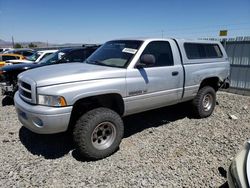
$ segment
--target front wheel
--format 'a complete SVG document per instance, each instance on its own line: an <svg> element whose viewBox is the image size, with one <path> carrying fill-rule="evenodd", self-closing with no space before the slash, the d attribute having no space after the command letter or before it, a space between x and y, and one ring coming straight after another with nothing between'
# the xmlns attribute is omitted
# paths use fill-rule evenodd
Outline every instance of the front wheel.
<svg viewBox="0 0 250 188"><path fill-rule="evenodd" d="M204 86L206 87L201 88L198 92L194 100L193 99L193 104L195 115L196 116L199 118L203 118L207 117L211 115L215 107L216 101L216 95L215 91L212 87L208 86Z"/></svg>
<svg viewBox="0 0 250 188"><path fill-rule="evenodd" d="M86 113L82 116L80 118L77 122L74 128L73 133L73 137L76 147L76 148L81 155L83 157L94 160L105 158L115 152L118 148L120 143L123 136L124 129L122 120L120 116L114 111L107 108L98 108L90 111Z"/></svg>

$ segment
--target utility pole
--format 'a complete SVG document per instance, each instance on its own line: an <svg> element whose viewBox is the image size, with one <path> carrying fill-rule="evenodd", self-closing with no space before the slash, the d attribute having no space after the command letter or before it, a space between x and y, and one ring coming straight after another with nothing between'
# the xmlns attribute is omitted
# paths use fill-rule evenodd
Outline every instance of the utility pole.
<svg viewBox="0 0 250 188"><path fill-rule="evenodd" d="M163 39L164 30L161 30L161 33Z"/></svg>
<svg viewBox="0 0 250 188"><path fill-rule="evenodd" d="M48 39L47 41L47 48L48 46Z"/></svg>
<svg viewBox="0 0 250 188"><path fill-rule="evenodd" d="M12 46L14 49L14 37L12 35Z"/></svg>

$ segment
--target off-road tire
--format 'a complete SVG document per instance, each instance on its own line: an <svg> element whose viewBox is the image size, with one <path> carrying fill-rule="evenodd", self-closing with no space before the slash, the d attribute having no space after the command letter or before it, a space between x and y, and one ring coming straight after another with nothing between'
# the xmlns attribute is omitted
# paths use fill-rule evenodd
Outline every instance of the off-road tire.
<svg viewBox="0 0 250 188"><path fill-rule="evenodd" d="M193 109L195 117L199 118L203 118L207 117L211 115L215 107L216 103L216 94L215 89L209 86L205 86L200 89L199 90L196 96L193 100L192 102L193 106ZM206 104L206 100L209 100L208 104L207 102Z"/></svg>
<svg viewBox="0 0 250 188"><path fill-rule="evenodd" d="M14 98L12 96L6 95L5 96L2 100L2 106L5 106L14 105Z"/></svg>
<svg viewBox="0 0 250 188"><path fill-rule="evenodd" d="M96 160L104 158L109 156L115 152L119 147L120 142L123 137L124 129L123 122L121 118L117 113L110 109L101 107L102 108L97 108L89 111L82 115L78 120L75 125L73 129L73 138L75 145L76 149L81 157L92 160ZM96 145L100 143L92 141L95 139L93 135L97 135L96 130L104 123L108 123L111 127L115 133L115 135L112 140L114 140L107 145L112 144L105 148L96 148ZM105 142L104 138L101 139ZM100 127L103 128L105 127Z"/></svg>

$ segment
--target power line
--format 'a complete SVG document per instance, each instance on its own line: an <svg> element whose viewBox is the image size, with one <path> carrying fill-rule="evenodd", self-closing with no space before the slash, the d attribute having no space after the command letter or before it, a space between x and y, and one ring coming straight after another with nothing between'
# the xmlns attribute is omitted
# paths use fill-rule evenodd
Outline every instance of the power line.
<svg viewBox="0 0 250 188"><path fill-rule="evenodd" d="M237 30L240 28L235 28L232 26L249 25L250 25L250 22L242 22L240 23L234 23L210 25L198 27L194 28L196 27L180 28L176 29L164 28L160 30L141 32L140 35L143 35L156 34L160 36L163 36L163 32L166 36L166 34L181 31L189 31L191 32L192 30L197 31L199 31L199 33L204 33L203 30L206 32L209 31L206 29L209 29L210 32L212 27L212 31L218 31L225 28L225 29L230 30ZM129 33L131 34L127 34L127 36L132 36L136 35L133 33ZM197 32L194 33L197 34ZM192 33L193 35L193 32Z"/></svg>
<svg viewBox="0 0 250 188"><path fill-rule="evenodd" d="M216 28L212 29L200 30L198 29L194 31L190 31L174 32L167 32L167 34L173 34L177 33L180 34L180 33L182 34L186 33L187 35L188 33L195 34L204 33L213 32L217 32L221 30L235 31L239 30L243 30L247 31L249 30L250 32L250 27L239 28L235 28L225 27L226 28L221 29L223 28Z"/></svg>
<svg viewBox="0 0 250 188"><path fill-rule="evenodd" d="M210 25L195 27L182 28L174 29L166 29L164 30L171 31L181 31L185 30L183 31L188 30L198 30L196 29L200 30L213 28L217 28L218 29L219 27L224 28L224 27L228 28L233 26L246 25L250 25L250 22L241 22L243 23L238 23L224 24Z"/></svg>
<svg viewBox="0 0 250 188"><path fill-rule="evenodd" d="M172 36L170 37L178 36L182 36L186 37L189 36L193 36L200 37L200 34L204 35L208 35L209 34L214 33L214 36L218 36L218 32L222 29L218 28L216 29L212 29L201 31L203 30L196 29L197 32L189 31L178 32L177 33L169 32L165 30L158 31L152 32L148 32L140 33L140 36L143 37L159 37L163 38L165 36ZM249 36L250 34L250 27L243 27L241 28L224 28L227 29L229 32L234 31L249 31ZM136 34L129 34L131 35L126 35L129 36L136 36Z"/></svg>

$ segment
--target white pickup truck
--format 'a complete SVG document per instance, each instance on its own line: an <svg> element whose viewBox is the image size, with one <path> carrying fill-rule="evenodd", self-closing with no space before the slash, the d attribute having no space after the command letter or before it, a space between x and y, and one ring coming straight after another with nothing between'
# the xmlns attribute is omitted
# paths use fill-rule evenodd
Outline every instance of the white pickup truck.
<svg viewBox="0 0 250 188"><path fill-rule="evenodd" d="M109 41L103 45L84 62L48 66L27 71L19 75L19 90L15 95L14 100L19 119L25 127L36 133L49 134L72 130L76 147L82 156L92 159L100 159L108 156L117 150L123 136L124 128L122 117L144 111L187 101L191 101L194 113L197 117L202 118L210 116L214 109L216 101L216 92L221 87L229 87L228 78L230 70L230 65L225 50L219 42L170 39L127 39Z"/></svg>

